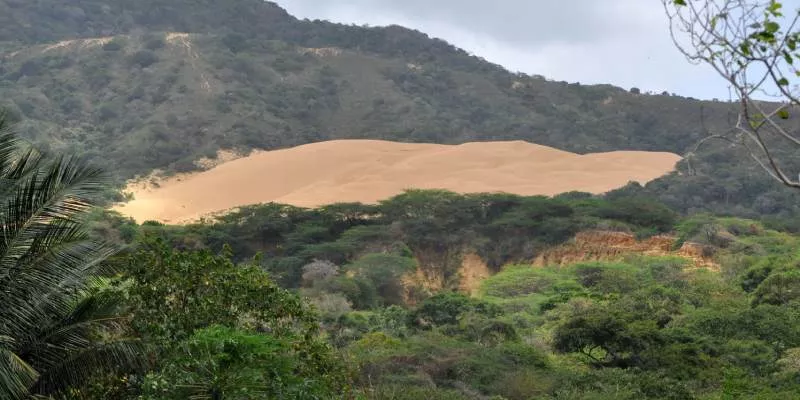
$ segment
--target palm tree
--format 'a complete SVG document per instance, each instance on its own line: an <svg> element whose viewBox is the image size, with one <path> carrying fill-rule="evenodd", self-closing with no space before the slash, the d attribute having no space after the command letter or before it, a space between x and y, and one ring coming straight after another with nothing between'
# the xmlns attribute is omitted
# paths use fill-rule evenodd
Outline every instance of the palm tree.
<svg viewBox="0 0 800 400"><path fill-rule="evenodd" d="M57 393L81 382L100 368L112 368L128 364L134 360L135 351L127 342L116 340L125 321L116 314L118 305L115 298L94 290L105 260L116 251L112 246L92 239L86 234L84 218L105 186L103 174L75 157L46 157L21 142L7 129L7 125L0 115L0 398L13 400Z"/></svg>

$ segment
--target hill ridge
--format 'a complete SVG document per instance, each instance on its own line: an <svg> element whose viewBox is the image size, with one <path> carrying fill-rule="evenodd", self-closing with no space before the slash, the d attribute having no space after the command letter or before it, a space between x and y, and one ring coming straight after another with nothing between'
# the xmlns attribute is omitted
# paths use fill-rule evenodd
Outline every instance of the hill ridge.
<svg viewBox="0 0 800 400"><path fill-rule="evenodd" d="M421 32L396 26L364 27L297 19L275 4L254 0L83 0L79 2L0 0L0 58L0 104L18 124L16 131L46 150L77 152L110 171L121 181L159 169L175 173L196 170L198 160L211 159L223 148L237 153L288 148L308 143L344 139L376 139L420 143L456 144L490 140L524 140L579 154L625 150L658 151L685 154L711 132L728 132L736 109L728 102L694 100L668 94L652 95L608 85L581 85L514 73ZM737 150L710 141L699 150L690 170L657 180L640 193L655 196L680 212L703 210L750 217L761 215L800 215L800 195L769 181L754 163L741 162ZM37 51L65 40L99 40L90 46L41 52ZM168 41L168 34L190 35L190 54L177 36ZM788 154L786 170L800 170L800 161Z"/></svg>

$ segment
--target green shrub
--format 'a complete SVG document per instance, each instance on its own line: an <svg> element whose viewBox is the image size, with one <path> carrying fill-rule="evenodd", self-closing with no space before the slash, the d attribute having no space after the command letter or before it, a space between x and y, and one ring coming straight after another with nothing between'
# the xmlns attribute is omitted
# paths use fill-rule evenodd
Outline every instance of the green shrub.
<svg viewBox="0 0 800 400"><path fill-rule="evenodd" d="M425 326L433 325L438 326L452 324L457 324L461 316L467 313L476 313L489 318L497 316L501 313L501 309L497 306L487 302L468 297L464 295L456 293L445 293L436 295L424 301L410 316L414 325Z"/></svg>
<svg viewBox="0 0 800 400"><path fill-rule="evenodd" d="M513 266L505 269L500 273L484 281L481 287L482 293L487 296L504 298L522 296L534 293L544 293L549 292L559 275L550 270L542 268L534 268L530 266Z"/></svg>
<svg viewBox="0 0 800 400"><path fill-rule="evenodd" d="M164 362L164 366L160 371L147 375L142 386L144 399L179 400L196 397L236 399L270 398L283 397L295 399L309 399L330 398L339 394L344 382L335 382L342 377L331 376L331 365L315 365L297 356L293 341L268 335L255 334L217 326L195 331L191 338L180 345L176 354Z"/></svg>
<svg viewBox="0 0 800 400"><path fill-rule="evenodd" d="M618 199L614 199L605 206L598 209L598 216L630 223L640 227L644 227L653 229L653 233L668 232L672 230L677 220L677 214L672 210L660 203L654 200L643 198L633 198L623 197Z"/></svg>
<svg viewBox="0 0 800 400"><path fill-rule="evenodd" d="M788 272L774 273L762 281L753 293L754 297L753 304L756 305L761 304L784 305L794 301L800 300L800 271L792 271Z"/></svg>
<svg viewBox="0 0 800 400"><path fill-rule="evenodd" d="M158 57L153 51L147 50L139 50L132 55L129 60L132 66L136 66L140 68L146 68L154 64L159 61Z"/></svg>
<svg viewBox="0 0 800 400"><path fill-rule="evenodd" d="M122 49L124 45L124 41L120 38L116 38L104 44L102 48L104 51L108 51L112 52L121 50Z"/></svg>
<svg viewBox="0 0 800 400"><path fill-rule="evenodd" d="M365 279L371 282L379 294L384 303L388 305L395 304L403 304L404 285L402 281L403 276L415 269L416 265L414 260L410 258L396 255L380 253L372 253L361 257L345 267L346 271L354 273L357 277Z"/></svg>

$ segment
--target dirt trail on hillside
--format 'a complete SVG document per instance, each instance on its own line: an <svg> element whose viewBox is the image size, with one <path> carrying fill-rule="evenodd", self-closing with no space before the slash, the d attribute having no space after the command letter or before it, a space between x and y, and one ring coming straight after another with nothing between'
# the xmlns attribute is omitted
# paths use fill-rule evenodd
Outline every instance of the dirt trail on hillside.
<svg viewBox="0 0 800 400"><path fill-rule="evenodd" d="M413 144L372 140L339 140L316 143L283 150L254 153L247 157L224 163L204 172L162 180L156 188L132 183L127 190L134 194L134 200L115 209L139 221L150 220L179 223L195 220L202 216L244 205L271 201L305 207L312 207L339 202L356 202L373 203L400 193L409 188L426 189L445 189L461 193L504 192L522 195L551 195L571 191L602 193L623 186L631 181L644 183L670 172L680 157L670 153L623 151L580 155L522 141L469 143L461 145Z"/></svg>
<svg viewBox="0 0 800 400"><path fill-rule="evenodd" d="M207 77L203 71L197 67L197 62L200 58L199 54L194 50L190 36L188 33L172 32L166 34L166 41L169 43L175 43L177 42L185 48L191 65L194 70L199 72L201 80L201 86L207 93L211 93L212 89L211 85Z"/></svg>

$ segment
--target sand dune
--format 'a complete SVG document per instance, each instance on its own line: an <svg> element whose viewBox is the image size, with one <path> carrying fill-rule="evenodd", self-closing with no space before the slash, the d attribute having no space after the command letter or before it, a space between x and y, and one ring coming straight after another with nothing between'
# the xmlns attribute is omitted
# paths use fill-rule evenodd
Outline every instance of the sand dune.
<svg viewBox="0 0 800 400"><path fill-rule="evenodd" d="M670 153L625 151L580 155L521 141L468 143L463 145L411 144L371 140L340 140L311 144L283 150L255 153L247 157L221 164L207 171L161 181L156 189L133 184L127 189L134 193L135 199L127 204L116 206L117 210L139 221L150 220L177 223L194 220L202 216L243 205L267 202L274 202L310 207L340 202L357 202L371 203L388 198L410 188L429 189L446 189L461 193L504 192L526 195L552 195L575 190L596 193L602 193L622 186L631 181L644 183L670 172L680 157Z"/></svg>

